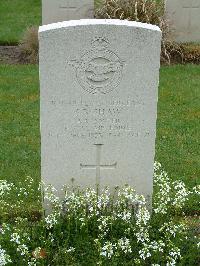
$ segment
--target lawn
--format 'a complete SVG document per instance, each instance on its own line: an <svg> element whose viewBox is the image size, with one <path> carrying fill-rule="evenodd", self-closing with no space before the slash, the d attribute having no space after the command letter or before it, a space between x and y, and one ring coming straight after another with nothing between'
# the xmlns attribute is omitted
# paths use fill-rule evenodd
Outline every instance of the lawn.
<svg viewBox="0 0 200 266"><path fill-rule="evenodd" d="M161 67L160 80L158 112L157 132L156 149L156 160L160 161L172 179L176 179L183 180L190 188L199 183L200 170L199 135L200 126L199 122L200 116L199 108L200 96L200 66L190 65L182 66ZM1 103L0 112L0 118L1 122L0 127L1 136L0 143L1 148L0 159L1 166L0 171L0 179L5 179L16 183L21 182L29 175L39 182L40 178L40 145L39 122L39 92L38 67L33 65L22 65L18 66L0 65L0 99ZM197 211L198 202L190 207L195 211Z"/></svg>
<svg viewBox="0 0 200 266"><path fill-rule="evenodd" d="M156 159L162 163L173 179L181 179L189 185L194 185L199 181L200 173L200 152L199 148L200 140L200 112L199 108L200 98L200 66L195 65L177 66L163 67L161 68L159 93L158 112L156 151Z"/></svg>
<svg viewBox="0 0 200 266"><path fill-rule="evenodd" d="M35 66L12 66L6 65L4 66L0 65L0 100L1 104L0 111L0 130L1 134L0 147L1 145L0 162L1 165L0 174L1 179L6 179L14 182L23 181L26 176L29 175L39 180L40 174L40 148L39 125L39 96L38 73L38 68Z"/></svg>
<svg viewBox="0 0 200 266"><path fill-rule="evenodd" d="M27 28L28 27L35 25L40 25L41 23L41 0L1 0L0 3L0 44L14 44L19 42Z"/></svg>
<svg viewBox="0 0 200 266"><path fill-rule="evenodd" d="M33 26L37 26L41 25L41 12L42 14L41 1L43 0L1 0L0 3L0 45L5 44L16 44L21 40L24 33L28 27ZM102 0L96 0L95 3L96 8L99 7Z"/></svg>

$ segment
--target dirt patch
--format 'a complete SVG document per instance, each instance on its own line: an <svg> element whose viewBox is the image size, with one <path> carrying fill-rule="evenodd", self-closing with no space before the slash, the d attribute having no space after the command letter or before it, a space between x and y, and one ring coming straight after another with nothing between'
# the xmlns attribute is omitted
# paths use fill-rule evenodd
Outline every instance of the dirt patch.
<svg viewBox="0 0 200 266"><path fill-rule="evenodd" d="M22 63L20 61L20 50L18 46L0 46L0 64L18 64Z"/></svg>
<svg viewBox="0 0 200 266"><path fill-rule="evenodd" d="M32 60L31 56L33 55L31 53L30 55L22 52L24 51L18 46L0 46L0 64L27 64L31 63L33 64L38 61L36 60ZM194 44L190 45L189 44L187 45L181 45L181 53L177 53L176 51L172 52L171 57L171 64L184 64L189 63L196 64L200 64L200 46L199 44L195 45ZM162 65L168 65L168 63L166 62L161 62Z"/></svg>

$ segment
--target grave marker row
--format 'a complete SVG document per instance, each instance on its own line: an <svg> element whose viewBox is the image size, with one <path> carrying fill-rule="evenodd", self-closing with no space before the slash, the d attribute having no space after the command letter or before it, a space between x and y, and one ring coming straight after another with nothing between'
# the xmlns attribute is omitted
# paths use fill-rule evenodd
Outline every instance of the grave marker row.
<svg viewBox="0 0 200 266"><path fill-rule="evenodd" d="M200 0L165 0L165 11L166 17L169 22L171 31L175 41L180 42L200 42ZM42 20L43 24L47 24L57 22L72 20L88 18L94 18L94 0L42 0Z"/></svg>

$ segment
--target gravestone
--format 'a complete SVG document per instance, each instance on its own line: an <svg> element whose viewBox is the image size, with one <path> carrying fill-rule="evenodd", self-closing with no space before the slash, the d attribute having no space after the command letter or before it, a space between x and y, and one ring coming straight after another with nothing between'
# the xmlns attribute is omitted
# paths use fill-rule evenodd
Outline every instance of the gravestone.
<svg viewBox="0 0 200 266"><path fill-rule="evenodd" d="M148 196L152 195L153 184L152 180L155 148L157 105L157 93L159 74L159 68L161 33L157 26L135 22L115 20L79 20L46 25L39 28L40 55L41 120L41 142L42 178L46 184L51 184L59 190L64 184L71 185L73 180L73 186L100 188L107 186L111 188L128 184L134 187L138 192Z"/></svg>
<svg viewBox="0 0 200 266"><path fill-rule="evenodd" d="M42 0L42 24L47 24L59 22L64 21L80 19L89 18L94 18L94 0Z"/></svg>
<svg viewBox="0 0 200 266"><path fill-rule="evenodd" d="M170 26L174 39L178 42L200 42L200 0L166 0L166 17L169 22Z"/></svg>

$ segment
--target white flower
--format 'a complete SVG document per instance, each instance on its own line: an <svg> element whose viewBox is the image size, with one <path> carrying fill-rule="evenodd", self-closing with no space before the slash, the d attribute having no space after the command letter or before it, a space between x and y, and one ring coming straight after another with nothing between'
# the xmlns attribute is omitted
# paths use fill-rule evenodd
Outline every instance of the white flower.
<svg viewBox="0 0 200 266"><path fill-rule="evenodd" d="M61 204L59 197L54 194L54 192L58 191L52 186L50 185L46 187L44 187L44 199L48 200L50 203L51 204L55 207L59 208L60 209L62 207Z"/></svg>
<svg viewBox="0 0 200 266"><path fill-rule="evenodd" d="M109 230L109 226L111 221L110 222L111 217L101 216L103 217L101 217L97 220L99 224L98 227L98 228L100 232L100 233L99 237L101 238L105 236L107 235L105 234L107 234Z"/></svg>
<svg viewBox="0 0 200 266"><path fill-rule="evenodd" d="M136 194L135 196L135 200L134 200L136 205L141 206L145 206L146 204L146 200L144 196L142 195L140 195Z"/></svg>
<svg viewBox="0 0 200 266"><path fill-rule="evenodd" d="M172 260L166 263L166 266L175 266L176 265L176 261L172 259Z"/></svg>
<svg viewBox="0 0 200 266"><path fill-rule="evenodd" d="M136 226L135 235L137 239L137 243L138 242L144 243L149 241L149 232L148 234L149 226L150 214L146 207L147 206L139 206L139 207L136 214Z"/></svg>
<svg viewBox="0 0 200 266"><path fill-rule="evenodd" d="M108 188L105 188L100 195L98 195L97 205L98 209L104 209L108 206L110 199L110 193Z"/></svg>
<svg viewBox="0 0 200 266"><path fill-rule="evenodd" d="M106 257L110 259L113 255L114 253L114 249L116 248L116 244L113 244L109 241L107 241L102 248L101 253L100 251L100 255Z"/></svg>
<svg viewBox="0 0 200 266"><path fill-rule="evenodd" d="M124 211L122 213L118 213L117 216L117 217L122 219L123 221L130 222L131 218L131 212L126 210L122 210Z"/></svg>
<svg viewBox="0 0 200 266"><path fill-rule="evenodd" d="M118 247L125 253L132 253L131 245L130 244L130 240L125 237L123 238L118 240Z"/></svg>
<svg viewBox="0 0 200 266"><path fill-rule="evenodd" d="M135 196L136 192L135 191L132 187L128 186L125 186L125 187L119 190L118 193L118 197L122 199L129 200L130 202L135 200Z"/></svg>
<svg viewBox="0 0 200 266"><path fill-rule="evenodd" d="M4 222L1 226L0 224L0 234L4 235L6 232L7 231L11 230L10 229L9 225L5 223Z"/></svg>
<svg viewBox="0 0 200 266"><path fill-rule="evenodd" d="M94 211L94 207L92 206L89 207L89 212L93 213L92 212Z"/></svg>
<svg viewBox="0 0 200 266"><path fill-rule="evenodd" d="M177 233L183 232L185 230L185 226L182 224L175 224L172 222L168 222L170 223L164 223L162 227L158 230L161 232L164 232L165 235L169 237L175 237Z"/></svg>
<svg viewBox="0 0 200 266"><path fill-rule="evenodd" d="M136 225L140 225L139 226L143 225L147 225L150 219L150 214L146 207L147 206L139 206L138 210L136 214Z"/></svg>
<svg viewBox="0 0 200 266"><path fill-rule="evenodd" d="M59 197L58 197L51 193L47 193L44 198L50 201L50 203L55 204L59 204Z"/></svg>
<svg viewBox="0 0 200 266"><path fill-rule="evenodd" d="M163 248L165 247L165 243L161 240L160 239L157 243L157 241L153 241L148 245L149 249L152 249L152 251L156 251L163 252L164 251Z"/></svg>
<svg viewBox="0 0 200 266"><path fill-rule="evenodd" d="M165 171L162 170L161 165L160 163L156 162L155 161L154 168L154 185L155 183L159 190L155 195L154 198L154 211L155 213L166 214L169 207L169 203L171 202L170 194L171 190L171 186L170 179Z"/></svg>
<svg viewBox="0 0 200 266"><path fill-rule="evenodd" d="M154 163L154 171L156 171L160 169L162 167L160 163L156 161Z"/></svg>
<svg viewBox="0 0 200 266"><path fill-rule="evenodd" d="M200 185L196 186L193 188L193 193L194 193L198 195L200 195Z"/></svg>
<svg viewBox="0 0 200 266"><path fill-rule="evenodd" d="M173 199L172 204L173 205L177 208L182 208L187 200L188 200L188 197L190 193L186 188L185 184L181 181L174 181L172 184L172 186L175 191L175 195Z"/></svg>
<svg viewBox="0 0 200 266"><path fill-rule="evenodd" d="M2 196L7 192L8 192L13 188L14 184L13 183L9 183L5 180L0 180L0 196Z"/></svg>
<svg viewBox="0 0 200 266"><path fill-rule="evenodd" d="M9 255L5 253L7 252L0 246L0 266L3 266L7 264L12 262Z"/></svg>
<svg viewBox="0 0 200 266"><path fill-rule="evenodd" d="M23 245L19 245L17 248L17 251L20 252L21 256L27 255L28 253L28 248L25 244L21 244Z"/></svg>
<svg viewBox="0 0 200 266"><path fill-rule="evenodd" d="M75 248L71 247L65 251L68 253L70 253L75 251Z"/></svg>
<svg viewBox="0 0 200 266"><path fill-rule="evenodd" d="M151 254L149 250L147 245L144 245L143 249L139 251L139 255L141 259L145 260L146 258L151 257Z"/></svg>
<svg viewBox="0 0 200 266"><path fill-rule="evenodd" d="M169 252L169 255L167 256L168 262L167 261L167 266L172 266L176 265L176 261L180 258L181 258L180 250L179 248L174 246L174 248L173 246Z"/></svg>
<svg viewBox="0 0 200 266"><path fill-rule="evenodd" d="M53 214L49 214L45 219L46 224L47 228L47 229L51 229L52 228L58 223L58 219L59 215L58 213L51 213Z"/></svg>
<svg viewBox="0 0 200 266"><path fill-rule="evenodd" d="M20 235L18 233L15 233L11 234L11 239L10 240L11 242L15 242L16 244L20 245Z"/></svg>
<svg viewBox="0 0 200 266"><path fill-rule="evenodd" d="M36 266L37 264L37 260L35 258L31 258L31 261L28 262L28 266Z"/></svg>

